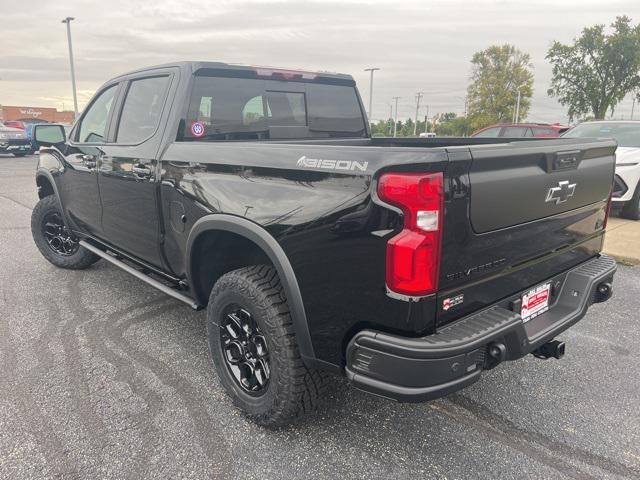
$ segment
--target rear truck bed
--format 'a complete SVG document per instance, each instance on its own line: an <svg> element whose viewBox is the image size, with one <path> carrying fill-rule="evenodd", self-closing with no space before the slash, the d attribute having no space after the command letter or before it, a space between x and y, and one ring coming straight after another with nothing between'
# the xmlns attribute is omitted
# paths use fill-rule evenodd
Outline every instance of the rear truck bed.
<svg viewBox="0 0 640 480"><path fill-rule="evenodd" d="M503 361L515 360L529 353L543 358L563 356L565 345L552 339L582 318L591 304L610 299L616 261L600 254L610 202L616 147L614 141L551 141L447 147L449 162L442 177L442 203L439 207L436 190L417 186L412 194L425 197L421 202L412 200L410 189L402 190L414 180L400 168L391 168L378 175L377 195L381 205L400 208L404 221L387 239L387 295L413 304L434 305L435 319L432 330L416 337L369 327L356 332L345 347L345 372L354 385L368 392L401 401L420 401L440 397L477 381L483 369L491 369ZM424 177L416 182L431 182L430 174L412 173ZM414 258L412 268L401 265L407 258ZM426 240L404 240L410 233ZM429 278L424 269L437 272Z"/></svg>

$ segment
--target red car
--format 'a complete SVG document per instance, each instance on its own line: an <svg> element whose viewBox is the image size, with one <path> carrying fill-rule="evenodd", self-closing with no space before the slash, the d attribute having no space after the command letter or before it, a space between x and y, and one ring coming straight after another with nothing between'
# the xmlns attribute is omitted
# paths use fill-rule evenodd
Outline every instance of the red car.
<svg viewBox="0 0 640 480"><path fill-rule="evenodd" d="M529 123L521 123L517 124L495 124L476 131L470 137L497 137L518 138L525 137L548 138L556 138L569 129L570 127L559 124Z"/></svg>

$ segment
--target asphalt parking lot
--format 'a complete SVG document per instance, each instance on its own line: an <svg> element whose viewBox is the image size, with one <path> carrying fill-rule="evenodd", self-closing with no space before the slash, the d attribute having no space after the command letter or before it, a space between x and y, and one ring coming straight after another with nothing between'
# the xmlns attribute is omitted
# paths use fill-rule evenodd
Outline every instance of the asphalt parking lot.
<svg viewBox="0 0 640 480"><path fill-rule="evenodd" d="M253 425L234 409L220 386L208 359L203 312L195 312L103 261L84 271L62 271L42 259L31 239L30 211L37 200L34 178L35 156L21 159L0 155L0 366L0 479L279 478L640 478L640 389L639 356L640 267L619 267L613 301L593 307L587 317L561 337L568 343L565 359L542 361L529 357L486 373L481 381L456 395L426 404L397 404L356 391L340 378L332 382L329 395L318 413L295 426L274 432Z"/></svg>

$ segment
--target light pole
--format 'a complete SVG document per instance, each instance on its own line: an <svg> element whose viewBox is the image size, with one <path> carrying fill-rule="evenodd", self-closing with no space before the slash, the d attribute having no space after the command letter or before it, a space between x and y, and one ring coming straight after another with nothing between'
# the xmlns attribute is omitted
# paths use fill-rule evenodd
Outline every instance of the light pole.
<svg viewBox="0 0 640 480"><path fill-rule="evenodd" d="M394 122L393 133L393 137L396 137L397 135L397 126L398 106L398 100L402 97L392 97L395 101L395 111Z"/></svg>
<svg viewBox="0 0 640 480"><path fill-rule="evenodd" d="M424 94L423 92L417 92L416 95L416 110L414 128L413 135L416 136L417 132L417 128L419 109L420 101L421 99ZM426 124L425 127L426 129Z"/></svg>
<svg viewBox="0 0 640 480"><path fill-rule="evenodd" d="M61 21L66 24L67 31L68 45L70 65L72 86L74 105L74 117L77 117L78 113L77 97L76 88L75 74L73 54L71 35L70 24L74 17L67 17Z"/></svg>
<svg viewBox="0 0 640 480"><path fill-rule="evenodd" d="M369 109L368 114L370 123L372 120L372 109L373 87L373 81L374 71L380 70L380 68L374 67L370 68L368 68L363 71L369 71L370 73L370 79L369 100Z"/></svg>

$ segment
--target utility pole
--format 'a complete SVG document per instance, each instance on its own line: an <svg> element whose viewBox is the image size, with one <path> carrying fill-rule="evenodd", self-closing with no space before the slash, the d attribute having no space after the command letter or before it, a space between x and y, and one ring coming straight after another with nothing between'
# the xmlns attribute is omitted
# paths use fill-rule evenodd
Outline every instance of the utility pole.
<svg viewBox="0 0 640 480"><path fill-rule="evenodd" d="M394 122L393 133L393 137L396 137L397 135L397 126L398 106L398 101L401 97L395 96L397 97L392 97L395 101L395 111Z"/></svg>
<svg viewBox="0 0 640 480"><path fill-rule="evenodd" d="M519 123L520 107L521 93L521 89L520 91L521 85L517 90L518 95L517 96L516 108L515 121L516 124Z"/></svg>
<svg viewBox="0 0 640 480"><path fill-rule="evenodd" d="M635 107L636 102L636 98L634 95L633 99L631 111L631 114L630 119L633 120Z"/></svg>
<svg viewBox="0 0 640 480"><path fill-rule="evenodd" d="M429 132L429 120L428 122L429 114L429 105L426 105L425 125L425 133L428 132Z"/></svg>
<svg viewBox="0 0 640 480"><path fill-rule="evenodd" d="M74 17L67 17L61 21L66 24L67 31L68 45L70 65L72 85L73 96L74 104L74 118L77 117L78 113L76 86L75 74L73 54L70 25L72 20L74 20Z"/></svg>
<svg viewBox="0 0 640 480"><path fill-rule="evenodd" d="M417 92L416 95L416 110L414 128L413 135L416 136L417 132L418 117L419 111L420 101L422 97L425 94L422 92Z"/></svg>
<svg viewBox="0 0 640 480"><path fill-rule="evenodd" d="M370 73L370 79L369 100L369 109L368 114L370 123L372 120L372 110L373 88L373 81L374 71L380 70L380 68L374 67L372 68L368 68L363 70L365 71L369 71Z"/></svg>

